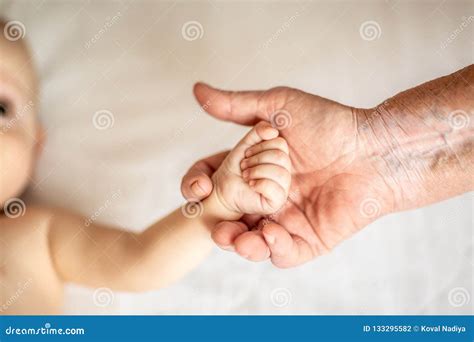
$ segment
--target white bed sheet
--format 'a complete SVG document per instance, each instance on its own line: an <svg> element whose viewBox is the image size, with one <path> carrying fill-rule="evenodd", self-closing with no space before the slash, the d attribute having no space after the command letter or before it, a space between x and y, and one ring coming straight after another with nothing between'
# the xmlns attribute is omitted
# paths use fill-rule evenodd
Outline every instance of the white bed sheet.
<svg viewBox="0 0 474 342"><path fill-rule="evenodd" d="M232 124L220 122L200 113L191 91L194 81L204 80L214 85L232 89L266 88L278 85L292 86L355 106L372 106L394 93L473 63L474 25L472 21L443 48L449 38L474 11L472 2L451 1L414 2L394 1L364 2L217 2L85 1L39 1L0 1L0 13L24 23L42 81L41 117L47 128L48 140L29 196L34 200L72 208L90 216L112 197L111 203L99 218L102 222L117 223L128 229L139 230L183 203L179 190L180 177L196 159L233 145L246 129ZM99 307L93 304L93 290L71 285L67 289L65 312L75 314L379 314L473 314L473 261L472 195L468 194L424 209L388 216L373 224L330 254L301 267L288 270L275 269L268 263L252 264L218 249L204 263L175 286L159 291L142 294L116 293L110 305ZM114 126L107 130L96 130L92 123L93 114L102 108L114 114ZM203 27L203 37L192 42L182 38L182 25L189 21L198 21ZM375 20L380 26L381 37L372 41L362 40L359 31L361 23ZM464 295L464 305L452 305L450 294Z"/></svg>

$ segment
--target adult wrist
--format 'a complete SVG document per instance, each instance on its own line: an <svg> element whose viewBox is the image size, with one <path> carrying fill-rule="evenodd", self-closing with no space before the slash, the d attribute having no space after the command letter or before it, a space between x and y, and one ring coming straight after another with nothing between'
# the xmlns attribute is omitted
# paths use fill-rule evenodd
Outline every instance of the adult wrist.
<svg viewBox="0 0 474 342"><path fill-rule="evenodd" d="M468 86L459 81L465 78L472 78L472 71L464 75L449 75L400 93L384 102L374 108L355 110L358 123L358 135L362 149L379 174L383 177L393 194L395 211L414 208L442 200L473 189L472 172L474 160L473 151L474 140L473 123L474 104L469 95L474 96Z"/></svg>

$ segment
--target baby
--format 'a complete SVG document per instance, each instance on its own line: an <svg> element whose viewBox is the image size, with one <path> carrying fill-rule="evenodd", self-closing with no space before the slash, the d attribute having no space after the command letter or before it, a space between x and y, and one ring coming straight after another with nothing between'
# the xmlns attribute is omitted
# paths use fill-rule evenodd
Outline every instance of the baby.
<svg viewBox="0 0 474 342"><path fill-rule="evenodd" d="M198 264L212 247L210 233L216 222L224 220L237 220L244 214L270 214L276 212L286 201L291 179L287 144L269 123L260 122L239 142L213 176L214 190L210 196L202 202L190 203L198 211L188 212L186 206L173 212L144 231L138 234L91 222L69 211L43 207L17 207L24 203L18 199L27 185L34 168L35 161L41 149L43 134L36 116L37 100L37 82L33 66L26 46L21 40L11 41L1 34L0 39L0 205L3 209L0 218L0 314L55 314L61 312L63 296L63 285L69 281L91 287L105 287L113 290L134 291L144 291L158 289L178 279ZM253 145L258 154L252 155L249 149ZM0 33L4 32L4 25L0 24ZM285 152L283 159L280 150Z"/></svg>

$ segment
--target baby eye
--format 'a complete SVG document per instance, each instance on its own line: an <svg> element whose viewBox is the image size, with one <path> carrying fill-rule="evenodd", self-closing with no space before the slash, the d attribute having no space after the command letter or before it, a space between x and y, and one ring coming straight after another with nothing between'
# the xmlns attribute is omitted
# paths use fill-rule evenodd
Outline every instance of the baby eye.
<svg viewBox="0 0 474 342"><path fill-rule="evenodd" d="M7 108L6 104L0 102L0 116L6 116L7 114Z"/></svg>

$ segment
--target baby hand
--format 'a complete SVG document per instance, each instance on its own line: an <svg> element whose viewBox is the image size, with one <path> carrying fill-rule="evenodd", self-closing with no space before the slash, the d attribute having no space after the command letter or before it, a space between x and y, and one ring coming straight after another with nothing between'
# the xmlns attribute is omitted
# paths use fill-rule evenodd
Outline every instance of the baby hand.
<svg viewBox="0 0 474 342"><path fill-rule="evenodd" d="M268 123L262 121L255 126L237 145L229 154L213 176L214 188L213 195L217 198L217 202L221 204L232 219L236 219L245 214L259 214L264 215L273 213L279 210L287 200L291 179L291 165L287 143L283 138L278 136L279 132Z"/></svg>

